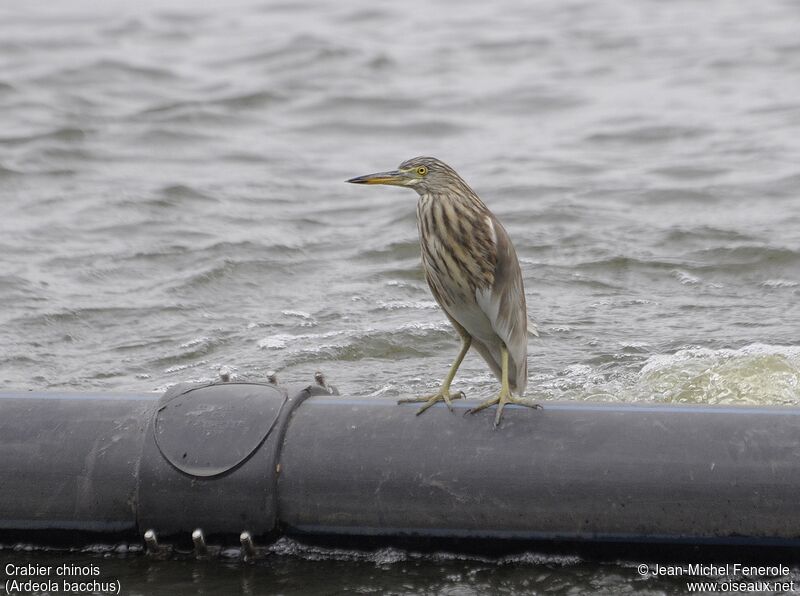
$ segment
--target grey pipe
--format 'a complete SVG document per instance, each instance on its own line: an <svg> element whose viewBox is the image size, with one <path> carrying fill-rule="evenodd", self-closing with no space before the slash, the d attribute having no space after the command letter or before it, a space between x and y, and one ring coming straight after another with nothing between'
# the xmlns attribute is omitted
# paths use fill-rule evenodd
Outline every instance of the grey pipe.
<svg viewBox="0 0 800 596"><path fill-rule="evenodd" d="M498 430L491 426L492 411L464 417L468 403L457 401L455 414L440 406L417 418L413 406L397 406L393 399L341 397L318 385L291 389L268 384L225 383L198 387L177 386L162 396L49 393L0 393L0 539L3 531L56 530L121 533L138 536L151 529L160 539L202 530L202 536L275 538L278 534L449 538L800 545L800 517L795 514L800 489L800 408L732 407L545 402L543 410L509 407Z"/></svg>

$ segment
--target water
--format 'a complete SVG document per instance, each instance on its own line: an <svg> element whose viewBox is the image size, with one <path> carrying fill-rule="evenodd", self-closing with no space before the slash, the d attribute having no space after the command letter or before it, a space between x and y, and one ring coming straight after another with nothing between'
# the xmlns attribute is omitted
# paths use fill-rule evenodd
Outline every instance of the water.
<svg viewBox="0 0 800 596"><path fill-rule="evenodd" d="M14 3L0 7L0 376L3 388L158 391L178 381L212 379L224 364L240 379L262 379L272 369L285 381L309 380L319 368L346 394L402 396L431 392L458 350L457 339L431 297L420 271L413 193L400 189L345 185L350 176L388 169L417 154L435 155L455 166L505 224L520 255L530 313L543 335L530 343L530 395L544 403L552 399L680 402L800 404L800 190L800 44L797 40L798 3L588 2L421 3L206 2L170 1L128 3L73 1ZM551 581L523 587L519 582L540 567L463 562L442 577L439 562L423 558L386 565L397 592L421 592L426 578L449 577L432 590L452 594L513 586L533 592L660 590L621 567L590 566L587 575L556 564ZM470 354L454 384L471 398L487 397L497 386L482 360ZM288 556L308 578L316 567L299 554ZM400 574L410 565L423 578L406 589ZM364 562L337 562L354 573Z"/></svg>
<svg viewBox="0 0 800 596"><path fill-rule="evenodd" d="M241 563L234 552L225 552L218 561L195 561L188 557L162 561L142 556L136 545L92 546L81 552L42 552L23 547L0 550L1 564L50 566L52 578L59 566L95 567L97 576L67 577L68 581L118 582L123 594L130 596L173 596L177 594L241 594L247 596L279 594L294 596L345 594L423 595L432 594L474 596L489 594L597 594L610 596L620 594L686 594L686 577L639 576L636 563L622 561L588 563L575 556L532 553L492 556L467 555L446 552L424 553L387 547L370 552L304 546L282 538L273 548L269 557L254 563ZM800 584L800 570L795 568L777 579ZM727 576L712 572L705 580L725 582ZM740 572L734 581L748 581Z"/></svg>

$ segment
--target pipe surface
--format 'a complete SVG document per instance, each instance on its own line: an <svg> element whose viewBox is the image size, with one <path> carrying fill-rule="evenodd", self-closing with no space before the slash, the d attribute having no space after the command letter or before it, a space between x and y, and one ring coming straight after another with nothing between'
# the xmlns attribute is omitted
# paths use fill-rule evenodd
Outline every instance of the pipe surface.
<svg viewBox="0 0 800 596"><path fill-rule="evenodd" d="M285 437L278 490L281 520L291 532L399 536L432 536L561 540L663 541L730 544L800 544L800 517L795 512L800 487L800 409L792 408L545 402L543 411L509 406L499 429L492 428L493 410L464 417L468 402L454 402L455 414L439 406L417 418L413 405L398 407L392 399L316 397L297 410Z"/></svg>
<svg viewBox="0 0 800 596"><path fill-rule="evenodd" d="M102 532L136 531L136 509L137 471L149 414L155 409L160 396L152 394L86 394L63 392L0 393L0 529L43 530L63 529Z"/></svg>
<svg viewBox="0 0 800 596"><path fill-rule="evenodd" d="M173 388L163 396L61 393L0 393L0 531L63 530L141 534L150 529L162 540L202 528L204 536L229 535L235 540L272 539L279 534L591 541L661 542L800 546L800 517L794 512L800 485L800 408L545 402L542 410L508 406L499 429L492 428L493 409L464 417L469 402L455 401L455 414L440 405L417 417L414 405L399 406L390 398L357 399L331 395L321 386L289 388L267 384L224 383Z"/></svg>

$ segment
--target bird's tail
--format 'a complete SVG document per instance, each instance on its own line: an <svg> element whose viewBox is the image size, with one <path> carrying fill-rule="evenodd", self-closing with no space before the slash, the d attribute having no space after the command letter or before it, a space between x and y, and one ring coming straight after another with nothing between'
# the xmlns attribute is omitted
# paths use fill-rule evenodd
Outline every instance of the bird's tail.
<svg viewBox="0 0 800 596"><path fill-rule="evenodd" d="M489 346L473 337L473 346L487 363L497 379L502 382L502 355L499 345L493 345ZM527 385L527 360L517 363L509 353L509 385L513 393L519 396L523 396Z"/></svg>

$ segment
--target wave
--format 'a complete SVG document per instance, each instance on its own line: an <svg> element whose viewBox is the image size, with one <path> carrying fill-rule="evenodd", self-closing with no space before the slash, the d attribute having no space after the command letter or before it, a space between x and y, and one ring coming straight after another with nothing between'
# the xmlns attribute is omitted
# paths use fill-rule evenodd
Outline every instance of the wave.
<svg viewBox="0 0 800 596"><path fill-rule="evenodd" d="M472 561L495 565L518 565L531 566L536 565L569 566L578 565L582 560L577 556L560 554L540 553L529 551L507 555L493 556L482 554L440 551L432 552L420 552L392 547L366 550L348 549L304 544L287 537L282 537L267 547L272 555L292 557L315 561L327 560L340 561L355 561L372 563L378 566L407 561L423 560L444 562L449 561Z"/></svg>
<svg viewBox="0 0 800 596"><path fill-rule="evenodd" d="M711 131L707 128L696 126L666 125L646 125L623 130L589 134L585 139L590 142L597 143L644 144L652 144L676 141L693 140L709 135Z"/></svg>
<svg viewBox="0 0 800 596"><path fill-rule="evenodd" d="M213 98L163 102L152 105L139 111L136 116L145 119L162 122L183 122L202 117L212 119L222 117L213 108L219 108L234 114L239 111L248 109L259 110L288 100L286 95L270 90L258 89L252 91Z"/></svg>
<svg viewBox="0 0 800 596"><path fill-rule="evenodd" d="M669 354L648 354L647 346L637 345L628 346L622 353L604 358L596 358L597 362L575 364L555 373L534 374L529 384L531 396L541 392L548 398L584 401L644 402L675 403L776 405L800 406L800 346L754 343L738 348L685 347Z"/></svg>
<svg viewBox="0 0 800 596"><path fill-rule="evenodd" d="M616 254L593 260L580 262L573 266L580 270L609 270L613 271L630 270L651 270L655 269L684 272L735 272L740 275L743 271L762 271L767 267L773 268L777 266L800 266L800 251L786 247L752 244L753 245L723 246L694 250L679 257L650 257Z"/></svg>
<svg viewBox="0 0 800 596"><path fill-rule="evenodd" d="M645 395L657 401L720 404L733 404L738 403L755 404L800 405L800 346L781 346L755 343L736 349L685 348L669 355L653 355L648 358L641 370L632 391Z"/></svg>
<svg viewBox="0 0 800 596"><path fill-rule="evenodd" d="M71 127L60 127L44 132L34 133L22 136L4 137L0 137L0 145L22 145L27 143L45 140L60 141L69 143L85 141L87 131L81 128Z"/></svg>
<svg viewBox="0 0 800 596"><path fill-rule="evenodd" d="M316 333L276 333L261 339L258 343L259 348L274 352L279 356L282 366L291 366L307 362L316 362L320 360L351 361L378 358L397 360L402 358L421 357L434 353L440 348L453 342L454 332L446 321L438 322L411 322L402 324L395 328L383 329L369 328L361 330L338 330Z"/></svg>
<svg viewBox="0 0 800 596"><path fill-rule="evenodd" d="M138 65L119 60L109 59L100 59L89 63L60 69L34 79L38 84L49 85L69 85L72 89L76 85L86 85L98 83L107 83L111 81L125 82L144 81L159 83L180 79L176 72L162 66Z"/></svg>
<svg viewBox="0 0 800 596"><path fill-rule="evenodd" d="M800 265L800 250L779 246L752 244L748 245L715 247L695 251L689 254L702 263L701 267L707 269L729 270L733 268L738 269L744 267L759 269L763 266L774 267L778 265Z"/></svg>

